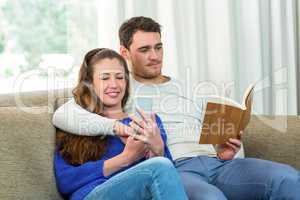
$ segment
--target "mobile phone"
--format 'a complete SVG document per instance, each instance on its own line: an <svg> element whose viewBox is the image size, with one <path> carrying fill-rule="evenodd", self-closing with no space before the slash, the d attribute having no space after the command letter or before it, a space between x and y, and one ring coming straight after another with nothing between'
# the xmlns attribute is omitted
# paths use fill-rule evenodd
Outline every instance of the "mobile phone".
<svg viewBox="0 0 300 200"><path fill-rule="evenodd" d="M153 105L153 101L152 97L146 96L140 96L135 98L135 115L141 119L143 119L143 118L138 111L138 109L143 110L146 114L146 115L150 116L151 112L152 114Z"/></svg>

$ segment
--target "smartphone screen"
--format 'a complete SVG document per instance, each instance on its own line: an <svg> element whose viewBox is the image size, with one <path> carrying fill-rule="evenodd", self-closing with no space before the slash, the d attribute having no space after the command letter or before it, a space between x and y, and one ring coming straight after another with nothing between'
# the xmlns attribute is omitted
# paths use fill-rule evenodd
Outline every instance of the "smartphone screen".
<svg viewBox="0 0 300 200"><path fill-rule="evenodd" d="M143 119L143 118L139 113L137 109L139 109L143 110L146 114L146 115L150 116L150 115L153 111L152 112L153 105L153 101L152 97L142 96L140 96L135 98L135 115L140 118Z"/></svg>

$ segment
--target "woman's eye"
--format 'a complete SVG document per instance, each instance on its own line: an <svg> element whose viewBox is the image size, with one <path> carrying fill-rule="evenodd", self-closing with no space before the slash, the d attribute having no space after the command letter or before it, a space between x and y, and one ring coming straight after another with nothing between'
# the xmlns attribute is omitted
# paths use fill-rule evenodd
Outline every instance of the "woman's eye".
<svg viewBox="0 0 300 200"><path fill-rule="evenodd" d="M107 76L100 76L101 81L102 80L106 80L110 78Z"/></svg>
<svg viewBox="0 0 300 200"><path fill-rule="evenodd" d="M120 79L124 79L124 76L118 76L115 78Z"/></svg>

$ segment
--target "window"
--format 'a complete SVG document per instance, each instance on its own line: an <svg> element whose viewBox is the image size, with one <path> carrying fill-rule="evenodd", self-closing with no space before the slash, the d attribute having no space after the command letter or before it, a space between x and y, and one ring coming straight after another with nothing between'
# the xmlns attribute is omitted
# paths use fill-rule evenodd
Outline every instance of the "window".
<svg viewBox="0 0 300 200"><path fill-rule="evenodd" d="M54 0L5 0L0 2L0 83L0 93L7 93L37 90L55 89L69 87L73 87L77 79L78 69L84 53L92 48L97 47L97 28L96 9L94 1L83 2L62 0L58 1Z"/></svg>

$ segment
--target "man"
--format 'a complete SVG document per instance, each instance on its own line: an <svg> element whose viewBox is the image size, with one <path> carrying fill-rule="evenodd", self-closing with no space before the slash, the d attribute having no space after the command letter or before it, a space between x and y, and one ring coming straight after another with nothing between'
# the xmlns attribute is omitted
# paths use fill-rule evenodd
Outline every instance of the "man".
<svg viewBox="0 0 300 200"><path fill-rule="evenodd" d="M151 98L153 111L160 116L167 131L168 137L168 146L175 161L175 165L180 174L189 198L194 200L219 200L232 199L236 200L245 199L270 199L274 200L285 199L295 200L300 198L299 190L300 186L300 176L298 171L289 166L269 161L248 158L244 159L233 159L240 147L241 143L239 139L230 139L226 144L216 147L212 145L202 145L198 144L200 134L204 101L200 99L196 103L186 94L186 90L181 83L169 77L162 75L161 71L163 58L163 46L161 40L161 34L160 25L150 18L142 17L134 17L123 23L119 30L120 46L120 52L131 65L132 87L131 100L127 107L127 112L134 112L135 107L140 104L143 98ZM62 129L75 134L93 135L106 134L113 134L124 135L124 127L114 120L110 120L87 112L71 100L56 111L53 120L54 125ZM140 135L136 137L147 142L147 136ZM141 120L134 118L138 124L142 124Z"/></svg>

